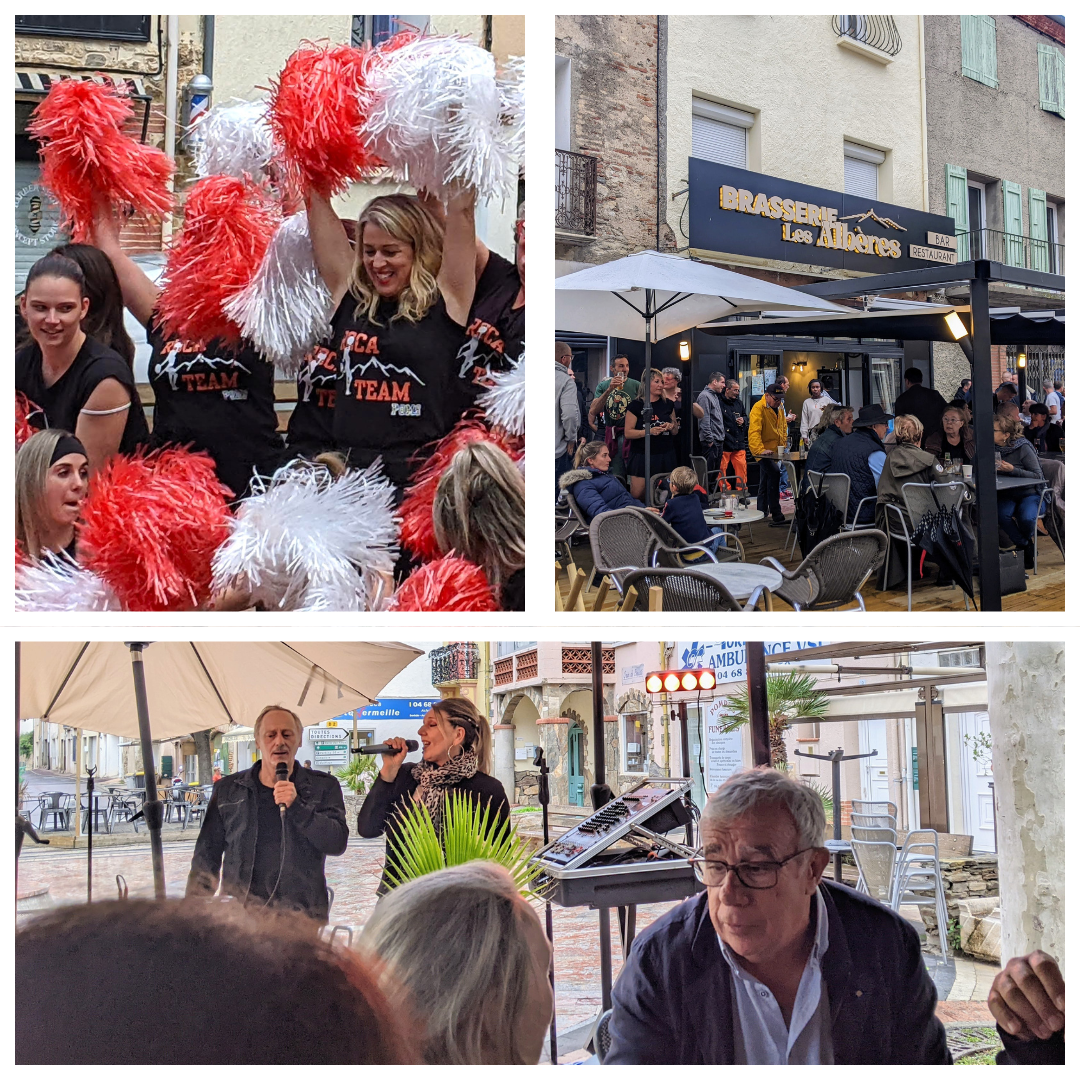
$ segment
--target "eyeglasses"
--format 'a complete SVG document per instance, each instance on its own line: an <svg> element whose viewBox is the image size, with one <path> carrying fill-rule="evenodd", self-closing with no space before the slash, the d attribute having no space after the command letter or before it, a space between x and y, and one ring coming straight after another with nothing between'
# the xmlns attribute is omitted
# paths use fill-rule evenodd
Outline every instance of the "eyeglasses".
<svg viewBox="0 0 1080 1080"><path fill-rule="evenodd" d="M963 418L956 416L949 416L941 418L944 424L959 424L963 423Z"/></svg>
<svg viewBox="0 0 1080 1080"><path fill-rule="evenodd" d="M729 872L734 872L738 880L744 887L754 890L765 890L773 888L777 885L779 873L783 866L798 856L813 848L808 847L796 852L782 860L751 863L729 864L722 861L696 858L690 860L697 878L708 887L719 887L723 885Z"/></svg>

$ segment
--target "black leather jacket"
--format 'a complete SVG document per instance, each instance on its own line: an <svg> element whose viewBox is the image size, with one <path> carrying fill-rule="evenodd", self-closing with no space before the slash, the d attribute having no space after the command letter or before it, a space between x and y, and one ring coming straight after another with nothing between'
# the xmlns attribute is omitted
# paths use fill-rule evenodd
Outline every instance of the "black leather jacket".
<svg viewBox="0 0 1080 1080"><path fill-rule="evenodd" d="M274 904L299 910L325 923L329 909L325 872L325 856L343 854L348 841L348 827L340 782L331 775L296 765L291 779L297 790L297 798L285 813L285 861ZM258 774L262 762L256 762L250 769L224 777L216 783L195 848L186 889L186 896L213 895L221 881L222 892L246 902L253 875L258 828Z"/></svg>

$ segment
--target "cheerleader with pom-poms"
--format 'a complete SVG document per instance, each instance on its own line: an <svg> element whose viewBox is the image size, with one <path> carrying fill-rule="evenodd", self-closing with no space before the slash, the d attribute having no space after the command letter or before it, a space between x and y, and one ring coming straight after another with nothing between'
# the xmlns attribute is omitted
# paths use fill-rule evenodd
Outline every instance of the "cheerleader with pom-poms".
<svg viewBox="0 0 1080 1080"><path fill-rule="evenodd" d="M85 332L84 326L90 311L90 298L85 275L79 263L64 255L52 253L37 261L29 272L19 309L32 340L15 352L15 388L37 407L36 425L73 431L85 446L91 471L98 470L113 453L134 451L149 435L129 361Z"/></svg>
<svg viewBox="0 0 1080 1080"><path fill-rule="evenodd" d="M30 436L16 455L15 493L16 540L24 557L33 564L62 553L74 560L76 553L76 529L88 491L89 467L86 451L81 442L67 431L47 429Z"/></svg>
<svg viewBox="0 0 1080 1080"><path fill-rule="evenodd" d="M147 375L155 396L152 446L183 445L209 453L220 479L238 498L246 493L254 472L271 473L280 464L282 441L277 430L274 393L274 368L249 344L219 336L230 327L224 315L218 314L217 326L209 325L206 332L220 335L211 339L189 336L163 323L161 316L162 291L121 248L117 215L111 208L99 203L93 221L94 242L108 255L116 269L128 310L146 329L151 352ZM192 291L208 295L216 289L220 267L210 259L183 267Z"/></svg>

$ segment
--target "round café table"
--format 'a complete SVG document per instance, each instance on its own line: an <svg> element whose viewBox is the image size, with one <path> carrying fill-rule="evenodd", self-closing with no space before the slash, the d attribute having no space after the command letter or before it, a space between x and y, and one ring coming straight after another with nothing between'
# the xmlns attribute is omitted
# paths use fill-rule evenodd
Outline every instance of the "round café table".
<svg viewBox="0 0 1080 1080"><path fill-rule="evenodd" d="M770 592L766 605L767 610L772 610L771 593L782 584L783 579L780 573L768 566L737 562L722 562L718 563L695 563L693 568L719 581L737 601L747 600L757 587L765 586Z"/></svg>
<svg viewBox="0 0 1080 1080"><path fill-rule="evenodd" d="M726 518L718 508L711 508L704 511L705 522L711 527L722 527L726 533L728 526L743 524L749 525L754 522L762 520L765 516L764 512L754 507L739 508L733 512L732 516ZM752 529L750 529L750 539L753 544L753 536Z"/></svg>

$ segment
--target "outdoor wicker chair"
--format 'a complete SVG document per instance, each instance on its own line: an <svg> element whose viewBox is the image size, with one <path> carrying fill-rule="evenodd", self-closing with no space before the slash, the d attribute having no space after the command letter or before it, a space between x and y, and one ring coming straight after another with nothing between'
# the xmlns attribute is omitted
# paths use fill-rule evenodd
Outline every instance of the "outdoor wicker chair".
<svg viewBox="0 0 1080 1080"><path fill-rule="evenodd" d="M608 1009L602 1012L596 1021L591 1042L594 1051L601 1066L610 1049L611 1039L609 1028L612 1010Z"/></svg>
<svg viewBox="0 0 1080 1080"><path fill-rule="evenodd" d="M589 534L589 523L584 514L569 490L564 490L569 512L568 516L562 524L558 525L555 536L556 545L561 544L565 546L568 560L572 559L570 544L574 537Z"/></svg>
<svg viewBox="0 0 1080 1080"><path fill-rule="evenodd" d="M624 592L623 582L629 571L649 567L653 548L656 542L655 535L646 523L645 514L631 506L603 512L595 516L589 526L589 536L595 574L609 576L620 594Z"/></svg>
<svg viewBox="0 0 1080 1080"><path fill-rule="evenodd" d="M685 566L691 566L703 560L686 560L686 554L697 550L705 555L704 561L715 562L741 560L742 547L738 539L731 534L727 534L729 540L734 539L736 547L718 547L715 552L705 543L689 543L666 521L658 515L649 511L634 510L643 516L644 521L655 537L655 544L652 554L651 565L670 568L679 568Z"/></svg>
<svg viewBox="0 0 1080 1080"><path fill-rule="evenodd" d="M928 512L935 512L942 508L949 509L959 506L970 498L970 493L966 485L960 480L937 484L924 484L908 483L901 486L901 494L904 500L904 508L892 503L885 503L885 520L890 546L895 542L903 542L906 551L907 597L907 611L912 611L912 538L915 524ZM965 610L968 610L968 598L964 593Z"/></svg>
<svg viewBox="0 0 1080 1080"><path fill-rule="evenodd" d="M868 529L838 534L823 541L793 570L788 570L777 560L769 555L760 561L781 572L784 580L774 592L797 611L834 609L855 601L863 612L866 608L860 590L871 575L879 569L884 559L888 541L886 535L880 531Z"/></svg>
<svg viewBox="0 0 1080 1080"><path fill-rule="evenodd" d="M655 585L662 589L662 611L728 611L737 612L754 610L758 601L766 591L762 585L754 590L744 608L720 581L692 568L651 568L635 571L625 577L623 587L627 590L632 586L638 591L634 611L649 611L649 590Z"/></svg>
<svg viewBox="0 0 1080 1080"><path fill-rule="evenodd" d="M669 472L653 474L650 479L649 492L651 496L647 505L660 507L670 496L668 492L663 493L663 499L661 499L660 483L669 478Z"/></svg>

